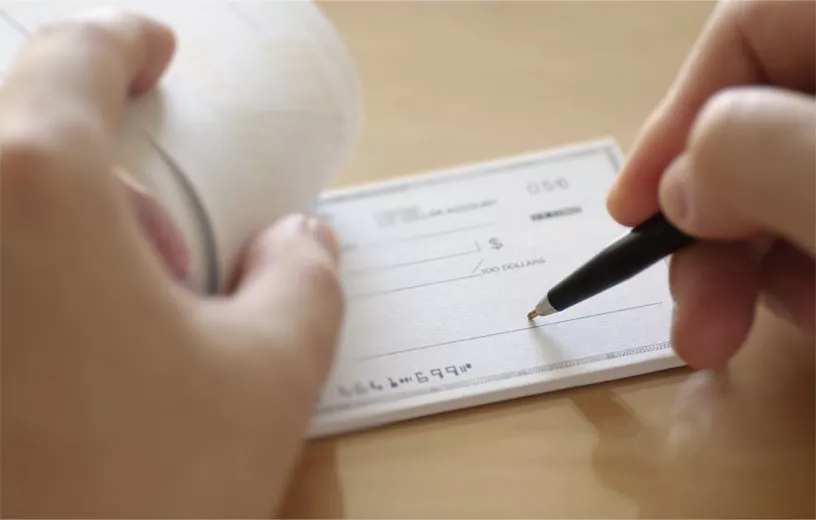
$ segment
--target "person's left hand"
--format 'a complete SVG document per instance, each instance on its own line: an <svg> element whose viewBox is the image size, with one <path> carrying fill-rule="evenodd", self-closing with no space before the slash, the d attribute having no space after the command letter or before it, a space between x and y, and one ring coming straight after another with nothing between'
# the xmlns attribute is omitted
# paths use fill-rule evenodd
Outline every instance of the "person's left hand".
<svg viewBox="0 0 816 520"><path fill-rule="evenodd" d="M112 144L126 98L152 88L170 62L175 43L169 28L135 15L107 13L56 23L35 33L5 77L0 90L0 201L2 292L2 334L0 356L0 488L3 516L96 517L261 517L275 514L330 364L343 313L343 298L337 275L337 249L331 230L311 217L291 216L273 225L248 247L233 293L210 298L191 293L176 281L180 274L149 225L134 213L134 194L116 173Z"/></svg>

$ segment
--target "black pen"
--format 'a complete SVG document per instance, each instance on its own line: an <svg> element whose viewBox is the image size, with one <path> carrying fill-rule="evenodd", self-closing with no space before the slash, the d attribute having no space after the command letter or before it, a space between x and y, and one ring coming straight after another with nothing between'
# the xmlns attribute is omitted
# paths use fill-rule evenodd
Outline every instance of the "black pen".
<svg viewBox="0 0 816 520"><path fill-rule="evenodd" d="M564 310L621 283L644 270L663 258L692 243L694 239L675 228L662 214L658 213L633 229L627 234L603 250L563 280L549 290L545 297L540 300L533 311L527 314L528 319L553 314Z"/></svg>

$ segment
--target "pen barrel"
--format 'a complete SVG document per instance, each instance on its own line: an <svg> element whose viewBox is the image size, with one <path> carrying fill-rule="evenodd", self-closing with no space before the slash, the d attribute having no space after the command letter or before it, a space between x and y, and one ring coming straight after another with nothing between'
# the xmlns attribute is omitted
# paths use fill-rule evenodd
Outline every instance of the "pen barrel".
<svg viewBox="0 0 816 520"><path fill-rule="evenodd" d="M662 259L695 240L678 230L665 219L662 214L658 214L633 229L626 235L603 250L549 291L548 300L553 307L560 311L602 292L636 275Z"/></svg>

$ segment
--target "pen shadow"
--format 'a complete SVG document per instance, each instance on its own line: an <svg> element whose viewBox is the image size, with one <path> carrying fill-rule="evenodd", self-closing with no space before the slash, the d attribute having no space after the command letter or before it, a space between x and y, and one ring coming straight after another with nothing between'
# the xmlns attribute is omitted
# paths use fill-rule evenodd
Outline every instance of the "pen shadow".
<svg viewBox="0 0 816 520"><path fill-rule="evenodd" d="M593 470L604 485L635 502L640 518L813 518L816 513L816 450L814 446L814 384L812 376L786 372L784 376L757 376L757 371L766 370L751 363L737 364L725 372L679 370L676 376L681 384L667 386L665 376L648 376L610 386L589 387L572 392L570 398L575 408L597 431L597 442L592 455ZM672 387L671 406L668 410L645 406L650 418L640 417L621 395L640 396L641 401L659 403L665 399L650 396Z"/></svg>
<svg viewBox="0 0 816 520"><path fill-rule="evenodd" d="M537 325L531 325L528 330L535 343L536 347L540 349L547 349L541 351L551 354L558 354L557 359L566 359L566 356L561 356L564 352L562 345L553 337L548 334L546 330L548 323Z"/></svg>
<svg viewBox="0 0 816 520"><path fill-rule="evenodd" d="M288 491L278 514L278 518L344 518L345 507L339 473L336 452L338 439L327 438L309 442L305 445L299 462L291 478Z"/></svg>

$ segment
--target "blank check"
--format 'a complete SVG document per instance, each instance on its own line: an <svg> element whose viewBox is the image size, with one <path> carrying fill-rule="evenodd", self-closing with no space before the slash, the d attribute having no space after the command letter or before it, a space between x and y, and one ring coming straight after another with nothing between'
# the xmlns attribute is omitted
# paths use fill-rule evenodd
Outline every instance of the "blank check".
<svg viewBox="0 0 816 520"><path fill-rule="evenodd" d="M467 407L662 370L683 365L672 350L669 339L672 308L665 261L659 263L617 287L558 314L528 322L526 314L548 289L627 230L610 218L604 199L619 167L621 152L614 141L598 141L324 194L318 212L335 227L343 248L342 279L347 300L346 318L333 368L314 412L311 437L341 433Z"/></svg>

